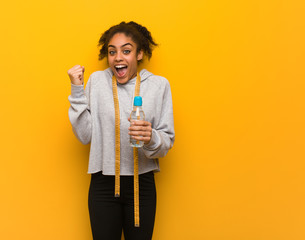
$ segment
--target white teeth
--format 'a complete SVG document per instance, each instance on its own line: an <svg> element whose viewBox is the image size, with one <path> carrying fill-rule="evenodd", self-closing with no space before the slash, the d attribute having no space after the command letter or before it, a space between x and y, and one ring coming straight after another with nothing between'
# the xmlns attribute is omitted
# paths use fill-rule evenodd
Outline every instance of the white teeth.
<svg viewBox="0 0 305 240"><path fill-rule="evenodd" d="M118 68L122 68L127 66L125 65L118 65L114 67Z"/></svg>

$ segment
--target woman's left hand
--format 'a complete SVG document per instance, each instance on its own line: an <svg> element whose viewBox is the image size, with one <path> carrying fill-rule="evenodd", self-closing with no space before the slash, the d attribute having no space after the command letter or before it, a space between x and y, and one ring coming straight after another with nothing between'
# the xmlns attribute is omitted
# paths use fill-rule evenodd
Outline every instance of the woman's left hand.
<svg viewBox="0 0 305 240"><path fill-rule="evenodd" d="M143 141L145 143L143 144L148 144L150 142L152 133L151 123L146 121L140 120L136 120L138 121L131 121L131 124L129 128L128 127L129 133L127 133L133 137L131 138L133 138L139 141ZM130 117L129 116L128 121L130 121Z"/></svg>

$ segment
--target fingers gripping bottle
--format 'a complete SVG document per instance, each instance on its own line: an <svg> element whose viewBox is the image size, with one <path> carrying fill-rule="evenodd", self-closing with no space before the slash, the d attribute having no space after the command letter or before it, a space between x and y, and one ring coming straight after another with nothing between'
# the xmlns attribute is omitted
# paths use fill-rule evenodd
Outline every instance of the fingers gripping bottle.
<svg viewBox="0 0 305 240"><path fill-rule="evenodd" d="M142 109L142 97L138 96L137 95L134 99L134 104L133 109L130 116L130 122L135 121L141 120L145 120L145 115ZM144 142L143 141L139 141L135 139L132 138L132 136L130 136L130 146L134 147L138 147L138 148L143 146L144 144Z"/></svg>

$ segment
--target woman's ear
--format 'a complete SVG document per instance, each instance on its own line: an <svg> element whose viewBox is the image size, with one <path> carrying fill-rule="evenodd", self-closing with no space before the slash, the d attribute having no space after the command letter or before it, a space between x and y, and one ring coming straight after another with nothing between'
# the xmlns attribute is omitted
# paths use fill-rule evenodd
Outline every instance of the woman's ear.
<svg viewBox="0 0 305 240"><path fill-rule="evenodd" d="M137 61L139 61L143 59L143 50L140 50L140 51L137 56Z"/></svg>

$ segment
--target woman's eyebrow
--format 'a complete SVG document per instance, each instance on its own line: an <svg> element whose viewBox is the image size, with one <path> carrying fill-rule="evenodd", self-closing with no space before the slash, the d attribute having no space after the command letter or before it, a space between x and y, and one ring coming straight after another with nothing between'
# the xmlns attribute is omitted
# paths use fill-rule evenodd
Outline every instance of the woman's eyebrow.
<svg viewBox="0 0 305 240"><path fill-rule="evenodd" d="M122 44L121 48L127 45L129 45L134 46L130 43L127 43L123 45Z"/></svg>
<svg viewBox="0 0 305 240"><path fill-rule="evenodd" d="M123 45L122 44L121 48L127 45L129 45L134 46L130 43L127 43ZM108 48L112 47L115 48L117 48L113 45L108 45Z"/></svg>

